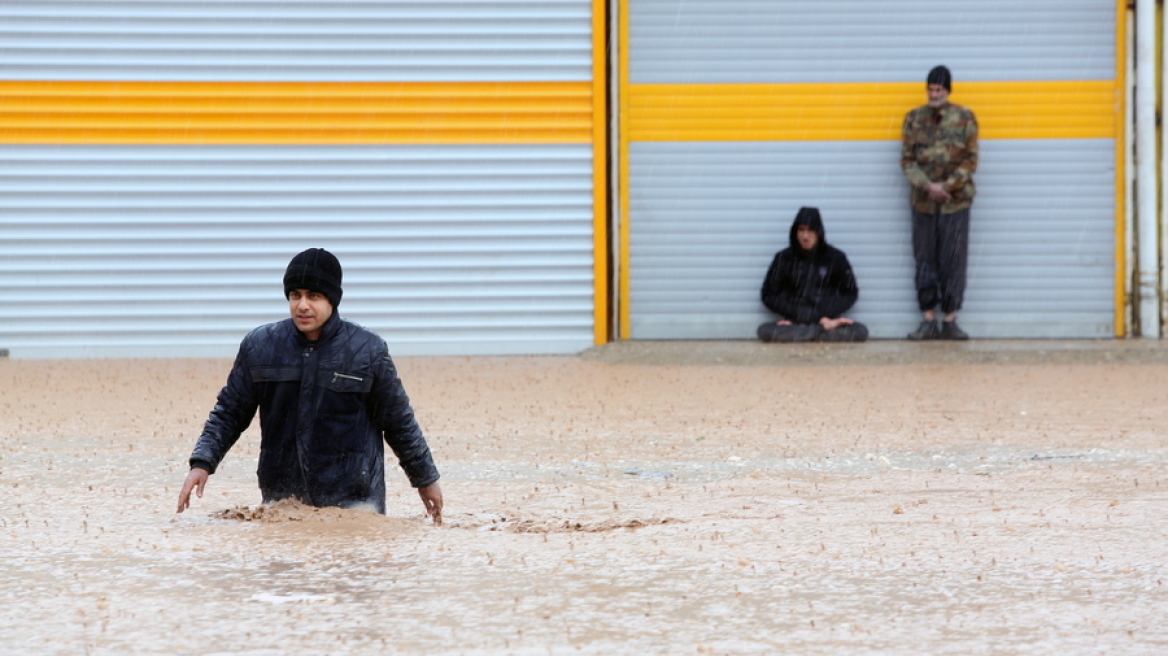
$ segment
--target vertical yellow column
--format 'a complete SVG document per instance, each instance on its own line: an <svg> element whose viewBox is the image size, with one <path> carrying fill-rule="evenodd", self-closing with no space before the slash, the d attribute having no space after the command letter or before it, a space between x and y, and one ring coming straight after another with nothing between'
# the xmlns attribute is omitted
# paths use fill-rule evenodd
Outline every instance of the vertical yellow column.
<svg viewBox="0 0 1168 656"><path fill-rule="evenodd" d="M608 213L607 112L607 87L609 82L607 74L607 0L592 0L592 126L593 172L593 196L594 322L594 344L603 344L609 340L609 325L608 304L609 292L608 259L609 219Z"/></svg>
<svg viewBox="0 0 1168 656"><path fill-rule="evenodd" d="M630 339L630 317L629 226L629 79L628 0L619 2L618 41L619 78L618 83L619 105L619 155L617 163L618 171L620 208L619 257L619 271L618 275L620 292L618 300L619 334L621 339Z"/></svg>

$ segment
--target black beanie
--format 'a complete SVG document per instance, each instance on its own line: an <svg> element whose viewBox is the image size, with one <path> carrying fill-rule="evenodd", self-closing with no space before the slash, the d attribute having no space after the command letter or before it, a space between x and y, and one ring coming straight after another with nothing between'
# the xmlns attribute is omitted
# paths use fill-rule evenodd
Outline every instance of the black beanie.
<svg viewBox="0 0 1168 656"><path fill-rule="evenodd" d="M339 305L342 297L342 271L340 263L335 256L326 250L319 248L310 248L296 255L288 265L283 280L286 299L294 289L306 289L324 294L334 308Z"/></svg>
<svg viewBox="0 0 1168 656"><path fill-rule="evenodd" d="M949 92L953 91L951 90L952 77L948 68L942 65L938 65L931 70L927 77L927 85L936 84L944 87Z"/></svg>

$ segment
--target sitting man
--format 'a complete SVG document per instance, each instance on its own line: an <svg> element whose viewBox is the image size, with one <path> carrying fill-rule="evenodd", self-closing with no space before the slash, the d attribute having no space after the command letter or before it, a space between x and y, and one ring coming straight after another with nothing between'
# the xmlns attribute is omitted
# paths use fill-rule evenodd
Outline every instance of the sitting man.
<svg viewBox="0 0 1168 656"><path fill-rule="evenodd" d="M852 269L844 252L826 243L823 223L817 208L803 207L799 211L790 229L790 246L776 254L766 275L761 291L761 299L764 305L782 318L778 321L761 324L756 332L763 342L865 342L869 333L865 326L841 315L856 302L859 292Z"/></svg>

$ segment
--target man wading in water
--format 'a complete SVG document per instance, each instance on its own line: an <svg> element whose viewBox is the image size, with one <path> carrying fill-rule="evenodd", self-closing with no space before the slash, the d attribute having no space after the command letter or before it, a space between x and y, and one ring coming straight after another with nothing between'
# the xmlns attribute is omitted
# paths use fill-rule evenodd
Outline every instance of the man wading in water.
<svg viewBox="0 0 1168 656"><path fill-rule="evenodd" d="M293 257L284 275L284 291L290 307L291 318L257 328L244 338L232 369L190 458L190 470L179 496L177 513L189 508L192 489L201 498L207 480L259 410L261 431L258 478L264 504L292 497L312 506L364 507L385 514L384 443L388 443L435 524L440 524L443 501L438 471L384 341L369 330L341 318L335 311L342 297L342 270L337 258L324 249L311 248Z"/></svg>

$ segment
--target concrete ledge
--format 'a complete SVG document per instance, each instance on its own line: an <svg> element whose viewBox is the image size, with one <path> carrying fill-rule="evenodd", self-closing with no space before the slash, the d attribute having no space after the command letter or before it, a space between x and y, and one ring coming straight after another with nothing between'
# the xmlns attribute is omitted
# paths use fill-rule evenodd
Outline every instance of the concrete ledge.
<svg viewBox="0 0 1168 656"><path fill-rule="evenodd" d="M579 354L582 359L615 365L791 366L844 366L1022 364L1168 364L1168 342L1159 340L1127 339L1085 340L972 340L965 342L940 341L920 343L903 340L874 340L860 344L765 344L755 340L679 340L675 341L629 340L593 347Z"/></svg>

